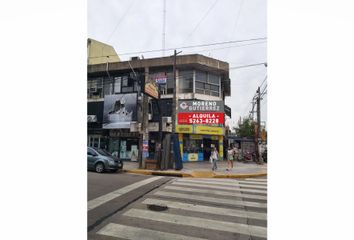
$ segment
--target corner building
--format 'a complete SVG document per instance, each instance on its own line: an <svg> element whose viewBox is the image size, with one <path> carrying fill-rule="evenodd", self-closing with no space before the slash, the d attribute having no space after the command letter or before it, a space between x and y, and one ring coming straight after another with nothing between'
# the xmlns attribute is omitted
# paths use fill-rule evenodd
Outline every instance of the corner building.
<svg viewBox="0 0 354 240"><path fill-rule="evenodd" d="M134 57L129 61L111 62L88 65L88 144L99 140L99 147L103 147L112 153L117 154L120 158L134 161L141 147L142 131L146 130L148 134L148 146L149 158L154 158L156 144L159 136L159 122L162 117L162 141L172 130L172 105L174 85L173 65L174 57L166 57L146 59L141 59ZM224 154L224 144L225 128L224 123L226 106L224 104L225 97L230 95L229 63L197 54L191 55L178 55L176 61L176 74L178 93L178 109L176 119L176 132L178 136L180 150L183 162L209 160L211 148L216 147L222 158ZM160 88L160 99L148 98L148 111L142 111L142 88L141 79L136 75L144 77L145 81L155 82ZM118 108L124 109L124 117L113 117L109 114L115 111L122 112ZM148 119L148 129L140 129L145 115Z"/></svg>

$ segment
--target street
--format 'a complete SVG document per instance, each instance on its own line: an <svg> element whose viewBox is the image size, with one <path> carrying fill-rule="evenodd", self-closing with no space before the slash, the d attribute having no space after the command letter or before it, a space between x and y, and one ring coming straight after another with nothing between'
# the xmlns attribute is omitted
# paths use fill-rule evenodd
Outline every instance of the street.
<svg viewBox="0 0 354 240"><path fill-rule="evenodd" d="M193 239L267 239L267 178L242 179L238 180L232 179L198 178L179 178L136 175L127 173L99 174L88 172L88 239Z"/></svg>

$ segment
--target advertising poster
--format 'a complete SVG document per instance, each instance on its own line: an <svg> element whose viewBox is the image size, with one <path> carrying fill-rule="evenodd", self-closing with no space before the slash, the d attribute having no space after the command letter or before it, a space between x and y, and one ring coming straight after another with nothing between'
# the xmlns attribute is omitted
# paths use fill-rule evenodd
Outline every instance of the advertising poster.
<svg viewBox="0 0 354 240"><path fill-rule="evenodd" d="M130 121L136 121L137 117L137 93L130 93L128 94L122 94L106 95L104 99L103 123L103 129L113 129L130 128Z"/></svg>

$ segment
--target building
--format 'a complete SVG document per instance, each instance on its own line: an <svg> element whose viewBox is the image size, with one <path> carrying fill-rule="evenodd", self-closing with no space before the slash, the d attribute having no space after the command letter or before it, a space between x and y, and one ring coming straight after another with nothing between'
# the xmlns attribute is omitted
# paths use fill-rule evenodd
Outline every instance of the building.
<svg viewBox="0 0 354 240"><path fill-rule="evenodd" d="M87 86L88 100L88 145L104 148L124 159L137 160L142 151L148 151L148 157L153 159L159 140L159 123L162 119L162 140L165 140L172 130L172 102L174 86L173 63L174 57L166 57L146 59L140 59L136 57L129 61L111 62L88 65L88 82ZM224 122L224 103L225 97L230 95L229 65L225 62L197 54L191 55L178 55L176 61L176 75L178 90L178 113L176 129L181 155L183 161L198 161L209 160L211 147L216 147L222 157L224 153L224 137L225 133ZM142 97L143 82L158 85L160 90L160 100L152 97L146 97L146 103ZM162 148L165 149L169 142L162 141ZM144 110L144 104L148 105L148 110ZM148 135L143 139L144 130ZM148 120L148 124L144 124L144 119ZM217 118L211 121L210 117Z"/></svg>

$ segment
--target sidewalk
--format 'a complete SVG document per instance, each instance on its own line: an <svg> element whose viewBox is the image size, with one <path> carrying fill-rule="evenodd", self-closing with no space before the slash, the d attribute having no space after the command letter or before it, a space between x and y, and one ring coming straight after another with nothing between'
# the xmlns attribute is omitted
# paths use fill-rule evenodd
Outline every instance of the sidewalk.
<svg viewBox="0 0 354 240"><path fill-rule="evenodd" d="M183 163L183 170L153 170L139 169L139 164L136 162L132 162L128 161L124 162L124 171L130 173L142 174L149 175L172 176L182 177L211 178L245 178L254 177L267 176L267 164L260 165L253 162L248 162L246 163L234 161L234 168L230 171L226 171L227 167L227 160L223 161L218 161L217 164L218 169L215 171L211 171L211 165L208 161L198 162L189 162Z"/></svg>

